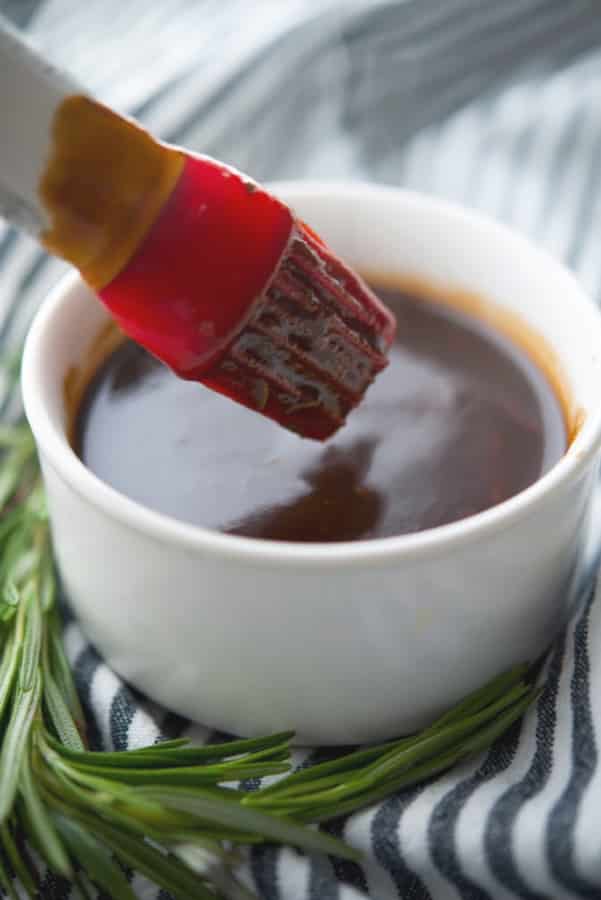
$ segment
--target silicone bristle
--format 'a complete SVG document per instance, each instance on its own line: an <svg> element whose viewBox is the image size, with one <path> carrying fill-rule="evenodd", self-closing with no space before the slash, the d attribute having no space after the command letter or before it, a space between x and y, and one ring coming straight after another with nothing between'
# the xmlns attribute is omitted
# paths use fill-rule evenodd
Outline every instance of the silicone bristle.
<svg viewBox="0 0 601 900"><path fill-rule="evenodd" d="M356 275L305 226L297 221L281 260L265 291L256 301L245 323L219 360L201 379L207 385L258 411L303 436L324 440L343 425L348 414L361 400L374 378L387 364L387 352L394 337L395 319L363 281Z"/></svg>

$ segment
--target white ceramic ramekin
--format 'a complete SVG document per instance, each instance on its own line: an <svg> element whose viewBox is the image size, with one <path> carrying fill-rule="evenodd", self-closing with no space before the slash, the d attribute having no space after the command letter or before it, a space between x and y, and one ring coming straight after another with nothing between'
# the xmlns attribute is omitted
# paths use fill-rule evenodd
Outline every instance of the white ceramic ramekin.
<svg viewBox="0 0 601 900"><path fill-rule="evenodd" d="M22 379L26 410L38 444L49 501L57 558L74 609L86 633L115 670L158 701L203 723L243 735L293 728L301 742L337 744L378 740L412 730L510 664L534 659L550 641L564 608L569 583L578 564L601 441L601 317L568 271L520 236L479 215L416 194L369 185L279 185L278 192L358 270L417 275L442 285L470 290L523 317L555 349L584 423L565 457L536 484L507 502L460 522L410 536L336 545L297 545L234 537L183 524L140 506L97 479L77 458L67 441L63 383L68 369L81 361L107 315L79 279L71 277L52 292L34 322L26 346Z"/></svg>

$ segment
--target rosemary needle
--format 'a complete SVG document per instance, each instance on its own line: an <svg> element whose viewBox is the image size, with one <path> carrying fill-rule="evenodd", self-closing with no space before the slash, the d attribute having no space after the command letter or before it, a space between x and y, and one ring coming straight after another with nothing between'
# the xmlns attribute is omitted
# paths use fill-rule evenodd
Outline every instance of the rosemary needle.
<svg viewBox="0 0 601 900"><path fill-rule="evenodd" d="M290 773L290 732L193 748L184 738L160 742L150 747L122 752L97 752L86 749L84 717L62 643L62 624L56 604L57 589L43 492L31 433L24 423L0 426L0 729L0 886L9 897L36 897L41 879L27 845L58 875L73 879L81 897L89 898L92 884L116 900L134 900L135 896L121 866L132 867L180 900L213 900L217 897L250 898L249 890L235 878L236 846L265 841L287 843L302 849L357 859L357 852L329 834L305 826L363 807L417 781L429 778L488 746L520 716L537 695L525 667L517 667L474 693L420 733L341 755L337 759ZM267 775L285 777L251 794L230 786L238 780Z"/></svg>

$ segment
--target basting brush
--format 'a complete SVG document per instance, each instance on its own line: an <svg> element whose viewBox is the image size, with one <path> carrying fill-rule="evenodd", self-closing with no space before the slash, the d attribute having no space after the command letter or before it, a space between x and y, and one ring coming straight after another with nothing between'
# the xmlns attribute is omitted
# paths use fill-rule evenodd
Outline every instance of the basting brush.
<svg viewBox="0 0 601 900"><path fill-rule="evenodd" d="M9 28L0 25L0 214L35 236L48 251L74 264L125 332L183 378L195 380L305 436L323 441L338 429L386 363L395 328L393 316L369 288L288 206L248 177L215 160L158 141L138 125L86 95L66 74L52 67Z"/></svg>

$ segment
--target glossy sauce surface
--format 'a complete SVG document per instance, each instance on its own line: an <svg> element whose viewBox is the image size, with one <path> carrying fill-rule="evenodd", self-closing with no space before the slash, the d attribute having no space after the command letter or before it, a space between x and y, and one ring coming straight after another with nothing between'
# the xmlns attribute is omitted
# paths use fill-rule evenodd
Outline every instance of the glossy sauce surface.
<svg viewBox="0 0 601 900"><path fill-rule="evenodd" d="M124 343L103 365L89 385L76 422L75 443L82 460L96 475L136 501L181 520L233 534L287 541L347 541L400 535L455 521L493 506L529 486L562 457L568 444L563 410L549 382L524 351L484 322L450 307L397 291L377 291L396 315L398 326L388 368L380 374L340 432L323 444L303 439L198 384L178 380L169 370L131 342Z"/></svg>

